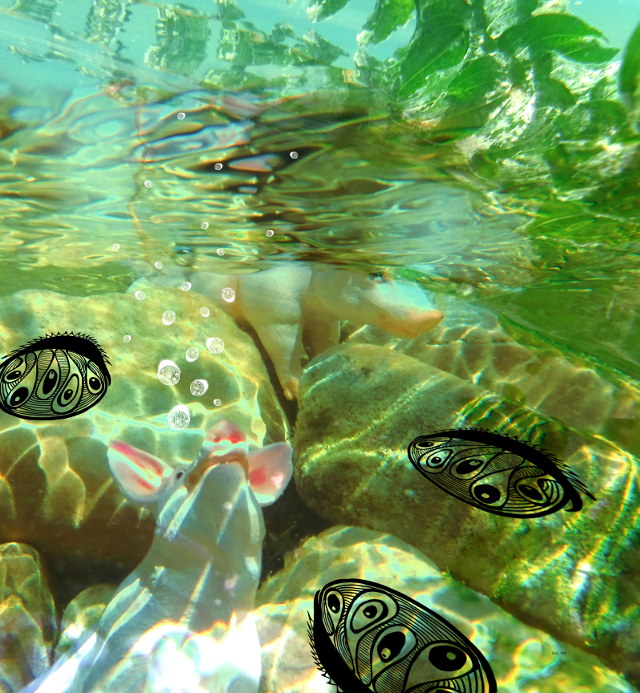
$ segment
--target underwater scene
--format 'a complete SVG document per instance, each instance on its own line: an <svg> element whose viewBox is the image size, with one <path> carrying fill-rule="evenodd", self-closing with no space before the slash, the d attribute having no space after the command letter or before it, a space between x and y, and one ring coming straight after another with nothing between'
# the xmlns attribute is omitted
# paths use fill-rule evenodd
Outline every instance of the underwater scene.
<svg viewBox="0 0 640 693"><path fill-rule="evenodd" d="M640 64L640 1L625 0L0 0L0 693L640 693Z"/></svg>

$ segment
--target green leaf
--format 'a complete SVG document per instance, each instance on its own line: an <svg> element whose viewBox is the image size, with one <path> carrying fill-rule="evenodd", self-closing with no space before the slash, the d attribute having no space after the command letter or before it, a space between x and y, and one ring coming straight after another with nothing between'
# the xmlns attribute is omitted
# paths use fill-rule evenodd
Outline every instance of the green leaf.
<svg viewBox="0 0 640 693"><path fill-rule="evenodd" d="M449 84L448 93L448 99L456 103L473 104L484 103L487 94L494 89L500 77L500 68L493 57L486 55L466 63Z"/></svg>
<svg viewBox="0 0 640 693"><path fill-rule="evenodd" d="M413 0L377 0L375 7L363 28L372 32L371 42L375 44L380 42L387 38L393 31L407 22L413 13L415 6Z"/></svg>
<svg viewBox="0 0 640 693"><path fill-rule="evenodd" d="M627 44L625 48L622 62L619 73L619 86L620 92L630 103L633 106L638 97L640 81L640 24L638 24Z"/></svg>
<svg viewBox="0 0 640 693"><path fill-rule="evenodd" d="M617 49L602 46L596 39L603 38L603 33L576 17L569 15L559 13L555 14L542 14L531 17L504 31L497 40L503 49L514 51L527 47L538 52L555 51L574 61L586 63L597 63L609 61L618 53Z"/></svg>
<svg viewBox="0 0 640 693"><path fill-rule="evenodd" d="M540 104L555 107L561 109L566 109L572 106L576 103L576 98L566 85L560 81L549 78L540 81L537 86L537 98Z"/></svg>
<svg viewBox="0 0 640 693"><path fill-rule="evenodd" d="M435 72L456 66L463 60L469 48L469 33L468 26L470 7L460 0L453 2L439 0L422 8L417 28L406 56L400 67L402 82L399 92L400 97L408 96L425 85L426 78Z"/></svg>

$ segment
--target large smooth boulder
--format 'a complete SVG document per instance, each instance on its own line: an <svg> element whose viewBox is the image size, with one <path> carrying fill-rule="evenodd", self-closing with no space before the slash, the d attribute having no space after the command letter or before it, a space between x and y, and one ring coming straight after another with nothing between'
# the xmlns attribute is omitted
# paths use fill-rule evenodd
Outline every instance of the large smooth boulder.
<svg viewBox="0 0 640 693"><path fill-rule="evenodd" d="M640 680L639 557L636 515L639 498L635 477L637 462L631 455L599 438L587 436L490 391L387 348L368 345L347 344L332 349L309 364L301 383L300 409L294 438L296 487L307 504L333 523L360 525L393 534L421 550L443 570L490 598L525 622L542 629L557 638L598 655L608 665L627 674L634 681ZM515 437L550 451L581 479L598 501L584 497L584 509L574 514L563 510L539 518L521 519L495 515L458 500L424 478L408 461L406 446L417 436L445 429L479 427Z"/></svg>
<svg viewBox="0 0 640 693"><path fill-rule="evenodd" d="M36 547L46 558L57 581L62 603L90 584L118 581L140 561L151 541L154 521L147 511L128 504L111 479L106 460L107 443L117 438L173 464L179 460L191 461L198 452L206 429L217 419L228 418L259 443L285 440L288 426L260 356L249 337L213 303L192 292L156 288L141 301L133 295L107 294L83 298L46 291L22 291L3 299L0 338L6 353L47 332L87 333L99 342L110 360L111 385L103 399L86 413L60 421L25 421L0 412L0 541L21 541ZM172 360L182 371L177 385L163 384L157 376L161 360ZM171 428L168 415L178 405L189 408L191 418L187 429ZM191 386L194 380L207 380L209 389L202 395L192 394ZM215 336L225 341L222 353L212 353L206 342ZM198 358L192 361L185 357L188 348L197 348ZM162 319L167 310L175 312L173 323Z"/></svg>
<svg viewBox="0 0 640 693"><path fill-rule="evenodd" d="M618 675L602 667L597 659L573 647L562 644L543 632L525 625L487 599L440 572L432 562L410 545L390 535L356 527L334 527L308 540L287 558L285 568L267 581L259 591L258 628L262 645L262 668L261 693L284 691L291 693L330 693L334 690L316 667L310 650L308 635L308 614L313 614L314 593L332 580L357 578L376 582L401 592L440 614L473 642L489 661L501 693L565 693L569 691L597 691L601 693L631 693L631 687Z"/></svg>
<svg viewBox="0 0 640 693"><path fill-rule="evenodd" d="M636 455L640 454L640 396L637 384L614 369L576 353L544 343L534 335L509 325L503 325L498 318L472 304L441 295L437 304L446 312L446 319L433 330L410 340L399 340L374 327L365 327L351 337L351 343L383 345L500 395L506 399L519 403L578 431L604 437Z"/></svg>

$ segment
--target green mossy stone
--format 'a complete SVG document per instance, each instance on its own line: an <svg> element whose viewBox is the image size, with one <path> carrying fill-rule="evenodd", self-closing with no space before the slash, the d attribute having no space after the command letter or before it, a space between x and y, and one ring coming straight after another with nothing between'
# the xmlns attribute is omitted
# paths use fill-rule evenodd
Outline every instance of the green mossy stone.
<svg viewBox="0 0 640 693"><path fill-rule="evenodd" d="M300 405L294 441L296 487L308 506L334 523L358 525L393 534L421 550L442 569L469 586L486 595L523 621L598 656L612 668L624 671L632 681L640 680L640 641L637 616L640 594L636 518L639 496L635 480L636 461L628 453L596 437L587 436L490 391L410 357L379 346L346 344L325 352L309 365L301 382ZM551 452L577 474L598 500L585 499L583 511L574 514L563 510L539 518L523 519L496 516L456 499L422 477L409 462L405 449L416 436L445 429L479 427L519 438Z"/></svg>
<svg viewBox="0 0 640 693"><path fill-rule="evenodd" d="M332 580L357 578L376 582L407 595L440 614L474 643L490 662L500 693L564 693L568 692L631 693L632 689L619 675L602 667L596 657L559 642L545 633L525 625L486 598L440 572L433 562L410 545L393 536L357 527L338 526L306 540L303 545L287 557L284 569L265 582L258 592L258 628L262 649L262 676L260 692L312 693L331 689L313 661L308 638L308 614L313 614L313 599L316 591Z"/></svg>
<svg viewBox="0 0 640 693"><path fill-rule="evenodd" d="M25 544L10 542L0 546L0 690L4 693L12 693L20 690L35 677L45 672L51 664L51 650L58 631L54 602L40 555L36 550Z"/></svg>
<svg viewBox="0 0 640 693"><path fill-rule="evenodd" d="M288 426L259 353L248 335L212 303L192 292L155 288L141 301L132 295L110 294L79 298L46 291L24 290L4 299L0 338L6 353L47 332L77 332L89 334L99 342L109 358L112 382L104 398L88 412L67 419L41 422L23 421L0 411L0 541L22 541L36 547L46 557L54 575L61 606L87 586L100 582L118 582L138 564L150 544L155 522L148 511L128 504L110 476L106 456L108 442L119 438L171 464L195 459L207 429L223 417L236 423L259 443L286 440ZM158 363L165 358L176 362L182 370L180 381L174 386L162 384L157 377ZM175 405L186 405L192 414L189 427L180 431L169 427L167 415ZM205 378L210 386L204 396L191 395L190 384L196 378ZM216 336L225 340L222 354L212 354L206 347L207 339ZM174 310L178 316L172 325L163 325L162 316L166 310ZM189 363L184 355L189 346L199 349L199 359ZM211 314L205 318L199 313L201 306L208 305ZM215 406L213 398L220 398L222 406ZM131 341L123 342L123 335L131 335Z"/></svg>

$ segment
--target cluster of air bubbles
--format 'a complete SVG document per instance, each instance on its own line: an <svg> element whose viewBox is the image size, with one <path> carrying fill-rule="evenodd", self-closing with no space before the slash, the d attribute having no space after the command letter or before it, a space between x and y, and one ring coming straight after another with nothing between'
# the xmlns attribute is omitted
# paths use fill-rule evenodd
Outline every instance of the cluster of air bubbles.
<svg viewBox="0 0 640 693"><path fill-rule="evenodd" d="M212 337L206 340L206 345L209 351L214 354L221 354L224 350L224 342L221 338L217 337Z"/></svg>
<svg viewBox="0 0 640 693"><path fill-rule="evenodd" d="M227 302L233 302L235 299L235 291L231 288L227 287L222 289L221 294L222 299Z"/></svg>
<svg viewBox="0 0 640 693"><path fill-rule="evenodd" d="M220 407L222 404L222 400L217 398L213 400L213 404L217 407Z"/></svg>
<svg viewBox="0 0 640 693"><path fill-rule="evenodd" d="M185 281L180 284L179 287L182 291L188 291L190 290L192 286L191 282Z"/></svg>
<svg viewBox="0 0 640 693"><path fill-rule="evenodd" d="M176 315L175 311L171 310L168 310L164 312L162 316L162 320L163 324L167 325L171 325L176 319Z"/></svg>
<svg viewBox="0 0 640 693"><path fill-rule="evenodd" d="M144 186L147 188L151 188L152 186L152 182L149 180L145 180L144 182Z"/></svg>
<svg viewBox="0 0 640 693"><path fill-rule="evenodd" d="M180 379L180 369L176 363L168 359L164 359L159 362L157 375L160 382L166 385L174 385L178 383Z"/></svg>
<svg viewBox="0 0 640 693"><path fill-rule="evenodd" d="M192 362L198 359L199 357L199 350L195 347L188 347L185 353L185 357L188 362Z"/></svg>
<svg viewBox="0 0 640 693"><path fill-rule="evenodd" d="M201 229L205 230L209 228L209 224L207 221L203 221L201 224Z"/></svg>
<svg viewBox="0 0 640 693"><path fill-rule="evenodd" d="M187 428L190 422L190 413L188 408L183 405L176 405L168 414L168 422L170 428L179 430Z"/></svg>
<svg viewBox="0 0 640 693"><path fill-rule="evenodd" d="M217 255L222 256L226 255L225 254L225 250L221 248L218 248L216 251Z"/></svg>
<svg viewBox="0 0 640 693"><path fill-rule="evenodd" d="M146 295L144 291L139 290L134 293L134 297L138 300L142 301L143 300L146 298Z"/></svg>
<svg viewBox="0 0 640 693"><path fill-rule="evenodd" d="M125 334L122 339L123 342L127 343L131 341L131 335L127 334Z"/></svg>
<svg viewBox="0 0 640 693"><path fill-rule="evenodd" d="M179 112L176 117L177 117L178 120L183 120L185 117L185 113L183 112Z"/></svg>
<svg viewBox="0 0 640 693"><path fill-rule="evenodd" d="M201 316L204 317L209 317L210 313L210 311L208 307L204 306L202 306L199 311Z"/></svg>
<svg viewBox="0 0 640 693"><path fill-rule="evenodd" d="M161 261L157 261L154 263L154 267L158 270L160 270L163 268L163 264Z"/></svg>
<svg viewBox="0 0 640 693"><path fill-rule="evenodd" d="M209 386L207 380L203 379L197 379L192 381L190 385L190 391L192 395L197 396L202 396L207 390Z"/></svg>
<svg viewBox="0 0 640 693"><path fill-rule="evenodd" d="M273 229L268 229L267 231L266 229L265 235L268 237L272 237L274 234L275 233Z"/></svg>
<svg viewBox="0 0 640 693"><path fill-rule="evenodd" d="M298 152L294 150L290 152L290 158L294 160L298 158L299 156Z"/></svg>
<svg viewBox="0 0 640 693"><path fill-rule="evenodd" d="M217 171L221 170L223 168L223 164L219 162L218 162L214 164L214 169Z"/></svg>
<svg viewBox="0 0 640 693"><path fill-rule="evenodd" d="M119 251L121 246L120 245L119 243L114 243L112 246L112 250L115 251Z"/></svg>

